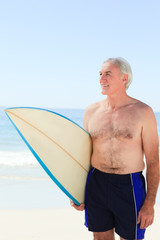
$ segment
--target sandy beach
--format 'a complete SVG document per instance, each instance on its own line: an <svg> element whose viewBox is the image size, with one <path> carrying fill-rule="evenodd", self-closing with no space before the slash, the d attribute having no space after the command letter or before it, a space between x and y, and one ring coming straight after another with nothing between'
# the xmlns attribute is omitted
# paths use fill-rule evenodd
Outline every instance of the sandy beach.
<svg viewBox="0 0 160 240"><path fill-rule="evenodd" d="M84 212L78 212L71 208L64 208L62 209L32 209L0 210L0 239L3 240L56 240L89 240L93 239L92 234L88 231L84 225ZM149 227L147 231L145 240L160 240L160 206L155 206L155 220L153 225ZM120 239L116 234L116 240Z"/></svg>

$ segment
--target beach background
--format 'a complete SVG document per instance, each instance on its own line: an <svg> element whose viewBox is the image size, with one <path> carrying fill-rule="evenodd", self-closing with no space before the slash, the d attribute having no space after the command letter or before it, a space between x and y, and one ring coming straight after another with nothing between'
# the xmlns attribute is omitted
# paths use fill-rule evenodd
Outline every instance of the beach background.
<svg viewBox="0 0 160 240"><path fill-rule="evenodd" d="M156 0L149 1L143 0L128 1L124 0L83 0L79 1L71 0L7 0L0 2L0 240L73 240L92 239L92 235L84 226L84 212L78 212L69 206L69 200L41 168L10 122L2 109L9 107L33 107L46 108L57 112L71 119L81 126L84 110L89 105L103 99L99 82L99 72L102 64L108 57L123 57L130 63L133 73L133 82L127 91L128 95L141 101L151 106L155 113L157 119L159 135L160 135L160 82L159 78L160 34L158 27L160 20L160 1ZM156 201L155 222L147 231L146 240L160 240L160 191L159 189Z"/></svg>
<svg viewBox="0 0 160 240"><path fill-rule="evenodd" d="M5 240L11 239L11 235L15 235L16 238L25 240L34 239L45 239L46 230L48 235L47 239L92 239L92 234L88 232L84 225L84 212L78 212L70 207L68 198L55 184L48 176L31 153L11 123L4 111L4 107L0 107L0 112L0 220L1 228L0 233L1 239ZM81 126L83 118L84 110L80 109L49 109L67 117ZM157 194L156 205L156 222L158 222L157 218L160 214L160 189ZM155 113L158 125L158 131L160 136L160 113L156 112ZM160 232L157 228L156 238L153 240L158 240ZM152 234L153 228L155 232L154 225L149 229L148 233ZM8 232L8 226L12 230ZM21 226L19 230L18 224Z"/></svg>

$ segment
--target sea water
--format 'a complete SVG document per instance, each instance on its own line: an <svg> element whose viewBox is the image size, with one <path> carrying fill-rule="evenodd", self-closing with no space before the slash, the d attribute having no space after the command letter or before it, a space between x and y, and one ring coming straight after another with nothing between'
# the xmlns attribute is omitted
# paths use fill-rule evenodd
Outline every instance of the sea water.
<svg viewBox="0 0 160 240"><path fill-rule="evenodd" d="M27 208L52 208L69 207L69 200L66 196L55 184L48 176L39 164L19 135L4 112L4 108L0 108L0 209ZM78 109L48 109L58 113L62 114L81 126L82 125L84 110ZM160 136L160 113L155 113L156 119L157 119L159 136ZM160 206L160 189L157 196L157 202Z"/></svg>

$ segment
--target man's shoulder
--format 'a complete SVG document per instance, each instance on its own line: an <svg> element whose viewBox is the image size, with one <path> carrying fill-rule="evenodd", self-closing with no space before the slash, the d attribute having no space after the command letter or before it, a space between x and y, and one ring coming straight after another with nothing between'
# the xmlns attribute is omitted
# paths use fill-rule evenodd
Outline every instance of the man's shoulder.
<svg viewBox="0 0 160 240"><path fill-rule="evenodd" d="M101 104L102 101L98 102L96 102L88 106L85 110L84 117L91 117L95 112L96 114L96 111L100 108Z"/></svg>
<svg viewBox="0 0 160 240"><path fill-rule="evenodd" d="M86 108L86 112L89 112L92 111L90 112L94 111L100 107L100 103L102 102L96 102L94 103L93 103Z"/></svg>
<svg viewBox="0 0 160 240"><path fill-rule="evenodd" d="M141 114L143 118L150 117L152 117L154 114L153 109L147 104L139 100L135 99L135 107L137 111Z"/></svg>
<svg viewBox="0 0 160 240"><path fill-rule="evenodd" d="M88 129L88 123L90 119L99 108L100 106L100 102L95 102L97 103L94 103L88 106L85 111L84 113L83 122L83 126L86 131L90 131Z"/></svg>
<svg viewBox="0 0 160 240"><path fill-rule="evenodd" d="M147 104L137 99L132 98L133 103L135 106L135 108L146 111L149 111L153 109Z"/></svg>

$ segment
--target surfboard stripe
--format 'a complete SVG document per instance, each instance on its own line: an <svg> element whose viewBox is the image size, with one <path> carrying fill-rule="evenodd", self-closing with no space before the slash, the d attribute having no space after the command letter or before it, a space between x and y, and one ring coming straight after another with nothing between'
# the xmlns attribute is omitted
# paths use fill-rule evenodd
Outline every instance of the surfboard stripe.
<svg viewBox="0 0 160 240"><path fill-rule="evenodd" d="M24 119L18 116L14 113L8 110L5 110L5 112L10 114L14 116L27 124L39 132L51 141L61 149L68 155L82 168L87 172L89 171L83 167L71 154L56 142L51 138L48 136L43 132L39 129L28 122Z"/></svg>

